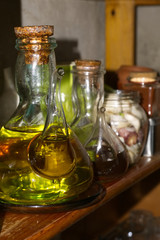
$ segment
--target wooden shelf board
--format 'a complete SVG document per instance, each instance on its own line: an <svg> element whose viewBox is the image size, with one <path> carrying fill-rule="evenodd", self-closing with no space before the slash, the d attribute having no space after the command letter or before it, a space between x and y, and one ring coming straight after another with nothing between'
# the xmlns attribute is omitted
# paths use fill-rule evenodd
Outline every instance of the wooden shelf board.
<svg viewBox="0 0 160 240"><path fill-rule="evenodd" d="M135 5L159 5L160 4L160 0L106 0L106 3L117 3L115 4L124 3L133 3Z"/></svg>
<svg viewBox="0 0 160 240"><path fill-rule="evenodd" d="M0 237L1 240L5 239L14 240L22 240L26 239L28 240L49 239L52 237L68 228L75 223L94 211L107 202L136 183L149 175L160 168L160 156L155 156L151 158L143 158L134 166L129 169L125 176L109 186L105 185L106 189L106 195L101 201L96 204L89 207L78 210L67 212L56 213L38 214L15 213L15 212L4 211L1 208L0 219L0 226L1 230Z"/></svg>
<svg viewBox="0 0 160 240"><path fill-rule="evenodd" d="M135 0L135 4L138 5L159 5L160 4L160 0Z"/></svg>

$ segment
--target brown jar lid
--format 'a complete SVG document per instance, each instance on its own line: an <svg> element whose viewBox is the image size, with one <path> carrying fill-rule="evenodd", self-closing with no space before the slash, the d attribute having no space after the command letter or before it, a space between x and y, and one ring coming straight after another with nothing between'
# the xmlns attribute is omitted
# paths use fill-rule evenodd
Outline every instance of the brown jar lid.
<svg viewBox="0 0 160 240"><path fill-rule="evenodd" d="M157 81L157 72L153 71L149 72L131 72L129 76L129 81L135 83L152 83Z"/></svg>
<svg viewBox="0 0 160 240"><path fill-rule="evenodd" d="M46 36L50 36L53 35L54 31L54 27L50 25L42 25L40 26L32 26L16 27L14 28L15 34L17 38L34 37Z"/></svg>

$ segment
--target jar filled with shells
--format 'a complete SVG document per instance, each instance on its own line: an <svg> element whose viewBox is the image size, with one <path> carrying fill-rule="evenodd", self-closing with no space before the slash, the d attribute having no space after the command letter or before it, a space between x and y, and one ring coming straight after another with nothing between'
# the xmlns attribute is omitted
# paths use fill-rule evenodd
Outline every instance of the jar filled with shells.
<svg viewBox="0 0 160 240"><path fill-rule="evenodd" d="M116 90L110 93L106 93L104 102L105 112L105 120L124 144L129 154L129 159L130 165L137 163L144 150L148 132L148 119L146 114L144 110L140 104L140 96L138 92L121 90Z"/></svg>

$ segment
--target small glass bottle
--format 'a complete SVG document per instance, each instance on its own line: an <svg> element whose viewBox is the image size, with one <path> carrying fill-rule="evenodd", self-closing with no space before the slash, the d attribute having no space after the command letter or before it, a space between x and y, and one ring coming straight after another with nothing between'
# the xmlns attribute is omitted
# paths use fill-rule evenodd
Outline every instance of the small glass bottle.
<svg viewBox="0 0 160 240"><path fill-rule="evenodd" d="M53 34L53 26L29 26L25 27L18 27L14 29L17 37L16 47L18 51L16 67L16 85L20 100L18 107L13 115L6 125L1 128L0 135L0 202L8 206L21 206L36 207L49 206L63 203L83 192L91 185L93 177L93 170L88 156L82 146L66 126L66 124L61 116L62 112L57 91L59 84L56 84L59 76L56 70L56 63L54 50L56 46L56 40L51 37ZM42 135L46 137L41 152L37 150L37 146L34 140L39 140ZM67 153L70 157L68 161L64 160ZM50 141L55 140L55 145ZM32 151L35 145L35 152ZM58 161L53 155L57 156ZM65 152L64 157L62 153Z"/></svg>
<svg viewBox="0 0 160 240"><path fill-rule="evenodd" d="M102 108L103 104L104 96L104 72L102 69L100 61L86 60L80 60L75 62L75 66L73 69L74 90L73 94L73 98L75 101L75 108L77 111L77 117L73 123L72 127L76 133L82 143L86 149L92 161L94 169L95 178L99 181L108 182L113 181L122 176L126 171L128 167L128 162L127 155L125 151L125 148L119 139L104 121L104 108Z"/></svg>
<svg viewBox="0 0 160 240"><path fill-rule="evenodd" d="M117 90L113 92L106 94L104 102L104 106L106 110L105 113L105 121L109 124L116 134L125 145L128 151L130 158L129 157L130 164L136 163L140 158L140 157L143 152L145 146L148 130L148 119L146 114L144 110L140 104L140 96L138 92L121 90Z"/></svg>
<svg viewBox="0 0 160 240"><path fill-rule="evenodd" d="M104 72L101 66L101 61L95 60L75 60L75 64L72 68L73 80L73 89L72 98L73 106L75 114L75 117L71 124L71 127L74 131L80 140L83 145L84 145L93 129L97 116L97 107L102 105L103 101L104 85Z"/></svg>

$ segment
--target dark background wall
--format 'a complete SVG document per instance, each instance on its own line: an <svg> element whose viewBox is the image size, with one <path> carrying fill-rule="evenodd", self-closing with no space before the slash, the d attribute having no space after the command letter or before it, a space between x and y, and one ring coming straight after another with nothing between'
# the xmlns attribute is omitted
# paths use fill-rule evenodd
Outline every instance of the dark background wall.
<svg viewBox="0 0 160 240"><path fill-rule="evenodd" d="M0 125L4 124L8 119L14 110L17 104L17 97L13 88L14 88L14 74L16 55L15 42L14 27L16 26L20 26L21 24L21 5L20 0L1 0L0 3L0 32L1 30L0 37Z"/></svg>

